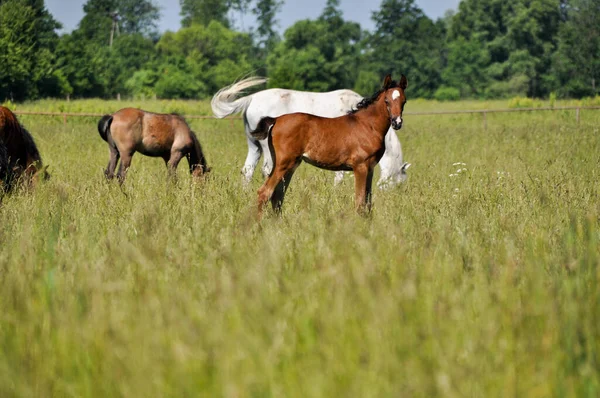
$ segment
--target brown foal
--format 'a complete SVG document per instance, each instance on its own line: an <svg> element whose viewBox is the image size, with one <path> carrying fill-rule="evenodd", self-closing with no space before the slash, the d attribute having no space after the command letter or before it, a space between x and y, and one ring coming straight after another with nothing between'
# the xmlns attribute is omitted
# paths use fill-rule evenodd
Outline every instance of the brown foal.
<svg viewBox="0 0 600 398"><path fill-rule="evenodd" d="M370 98L366 98L357 105L357 109L344 116L333 118L325 118L303 113L286 114L276 118L264 117L259 123L252 136L260 140L269 138L269 145L274 162L274 167L270 175L258 192L258 211L260 216L266 203L270 198L274 211L280 212L286 191L294 172L303 160L319 168L336 171L353 171L355 176L355 206L360 212L371 209L371 188L374 168L381 158L385 150L385 135L391 125L396 131L402 127L402 115L406 99L404 92L407 86L407 79L403 74L399 82L393 81L389 75L385 78L382 88Z"/></svg>
<svg viewBox="0 0 600 398"><path fill-rule="evenodd" d="M139 152L147 156L163 158L168 169L169 176L174 177L179 163L183 157L187 157L190 172L194 177L198 177L210 171L198 140L195 134L190 128L184 118L175 114L157 114L134 108L124 108L113 114L103 116L97 125L101 137L109 144L110 158L104 174L109 180L113 178L117 162L121 160L117 174L118 182L123 183L135 152Z"/></svg>

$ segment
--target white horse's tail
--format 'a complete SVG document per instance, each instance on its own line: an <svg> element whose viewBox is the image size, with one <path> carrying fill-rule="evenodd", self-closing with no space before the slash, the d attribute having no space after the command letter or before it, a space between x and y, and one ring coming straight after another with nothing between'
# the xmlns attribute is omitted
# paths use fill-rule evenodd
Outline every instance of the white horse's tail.
<svg viewBox="0 0 600 398"><path fill-rule="evenodd" d="M245 111L250 104L252 97L248 96L237 99L236 98L240 93L248 88L265 83L268 79L260 77L249 77L224 88L218 91L213 97L211 101L211 105L214 116L218 118L223 118L230 115Z"/></svg>

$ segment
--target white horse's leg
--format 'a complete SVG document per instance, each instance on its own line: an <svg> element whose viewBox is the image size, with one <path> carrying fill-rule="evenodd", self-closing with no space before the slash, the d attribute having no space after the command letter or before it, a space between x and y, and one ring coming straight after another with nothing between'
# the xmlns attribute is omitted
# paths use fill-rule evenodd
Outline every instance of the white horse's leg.
<svg viewBox="0 0 600 398"><path fill-rule="evenodd" d="M406 180L406 176L403 159L401 144L395 131L390 127L385 137L385 141L386 149L379 163L381 170L381 175L377 184L380 189L385 189L390 188Z"/></svg>
<svg viewBox="0 0 600 398"><path fill-rule="evenodd" d="M338 171L336 172L335 173L334 182L334 186L336 186L341 183L344 177L345 172L343 171Z"/></svg>
<svg viewBox="0 0 600 398"><path fill-rule="evenodd" d="M262 171L263 177L267 178L271 173L273 169L273 160L268 144L268 137L267 139L259 141L258 142L262 148L263 156L263 162Z"/></svg>
<svg viewBox="0 0 600 398"><path fill-rule="evenodd" d="M243 181L244 185L249 184L252 178L254 171L259 160L261 155L262 149L259 142L247 136L248 152L246 160L243 168L241 172L243 176Z"/></svg>

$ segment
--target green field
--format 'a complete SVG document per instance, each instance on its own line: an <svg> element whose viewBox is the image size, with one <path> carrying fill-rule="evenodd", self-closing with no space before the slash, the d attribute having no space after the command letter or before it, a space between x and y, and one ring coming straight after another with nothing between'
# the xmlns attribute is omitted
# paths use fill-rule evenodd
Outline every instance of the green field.
<svg viewBox="0 0 600 398"><path fill-rule="evenodd" d="M368 218L354 214L352 177L333 187L333 174L303 164L294 177L280 218L268 212L260 224L254 220L258 174L249 190L242 189L240 170L247 152L241 121L195 120L190 123L199 136L213 172L205 182L194 183L181 165L177 184L167 183L164 162L136 154L124 187L103 180L109 150L96 131L96 119L59 119L37 116L19 117L35 138L53 177L30 192L18 192L4 198L0 207L0 396L255 397L499 397L600 396L600 110L583 111L578 126L573 111L489 114L485 131L480 115L438 116L407 116L399 135L410 169L408 182L393 190L374 193L374 210ZM144 107L157 111L208 114L208 103L144 102ZM116 111L123 103L71 101L69 111ZM405 111L474 108L477 104L410 102ZM18 110L56 110L60 105L45 102L17 105Z"/></svg>

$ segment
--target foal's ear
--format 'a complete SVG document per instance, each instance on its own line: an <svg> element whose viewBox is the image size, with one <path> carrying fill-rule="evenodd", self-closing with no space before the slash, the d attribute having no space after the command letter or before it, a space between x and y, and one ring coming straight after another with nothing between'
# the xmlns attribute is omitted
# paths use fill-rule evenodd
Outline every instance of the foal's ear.
<svg viewBox="0 0 600 398"><path fill-rule="evenodd" d="M399 83L399 87L403 89L404 91L407 87L407 79L405 75L403 74L402 73L401 78Z"/></svg>
<svg viewBox="0 0 600 398"><path fill-rule="evenodd" d="M383 89L388 89L392 83L391 75L389 73L384 79L383 85Z"/></svg>

